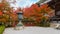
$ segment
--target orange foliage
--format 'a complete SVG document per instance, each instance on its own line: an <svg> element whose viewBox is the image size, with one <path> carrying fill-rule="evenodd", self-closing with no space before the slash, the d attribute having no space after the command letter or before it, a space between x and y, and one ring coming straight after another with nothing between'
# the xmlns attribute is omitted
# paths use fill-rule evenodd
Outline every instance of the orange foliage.
<svg viewBox="0 0 60 34"><path fill-rule="evenodd" d="M6 20L7 19L3 18L1 19L0 20L1 22L5 22L6 24Z"/></svg>
<svg viewBox="0 0 60 34"><path fill-rule="evenodd" d="M27 8L25 8L23 12L24 14L23 13L24 17L30 18L28 17L35 17L36 21L37 21L41 20L43 16L46 18L47 20L49 17L50 16L45 16L44 15L44 14L48 14L49 15L49 12L51 12L51 8L47 6L49 5L45 4L44 4L39 7L38 6L37 4L33 4L31 7ZM44 11L43 12L43 10L44 10ZM41 12L42 12L42 13L41 14Z"/></svg>
<svg viewBox="0 0 60 34"><path fill-rule="evenodd" d="M4 14L2 13L4 12L0 11L0 16Z"/></svg>
<svg viewBox="0 0 60 34"><path fill-rule="evenodd" d="M1 3L0 2L0 7L3 7L5 5Z"/></svg>

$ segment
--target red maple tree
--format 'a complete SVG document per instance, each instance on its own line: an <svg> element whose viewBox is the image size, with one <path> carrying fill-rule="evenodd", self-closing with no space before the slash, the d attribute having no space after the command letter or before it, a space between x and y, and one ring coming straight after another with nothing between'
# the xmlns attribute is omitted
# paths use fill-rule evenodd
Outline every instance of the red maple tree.
<svg viewBox="0 0 60 34"><path fill-rule="evenodd" d="M29 18L36 19L34 20L39 21L43 18L41 17L46 17L48 19L49 16L44 16L45 14L50 15L49 13L50 13L52 9L50 7L49 8L47 4L44 4L39 7L38 6L37 4L33 4L32 6L24 9L23 13L24 17Z"/></svg>

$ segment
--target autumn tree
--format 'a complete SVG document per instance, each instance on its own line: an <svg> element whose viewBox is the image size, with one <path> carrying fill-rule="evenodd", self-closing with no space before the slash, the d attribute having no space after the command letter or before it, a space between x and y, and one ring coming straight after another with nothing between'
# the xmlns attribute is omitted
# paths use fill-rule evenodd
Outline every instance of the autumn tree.
<svg viewBox="0 0 60 34"><path fill-rule="evenodd" d="M8 15L4 13L7 11L10 11L10 7L8 6L10 6L8 2L6 0L2 0L0 3L0 14L1 12L0 18L1 16L0 22L3 21L1 22L6 22L7 21L6 18L10 18L6 16Z"/></svg>
<svg viewBox="0 0 60 34"><path fill-rule="evenodd" d="M6 0L2 0L0 3L0 22L7 23L5 24L12 22L16 22L18 19L17 14L13 12L13 8L11 6L10 8L10 3Z"/></svg>
<svg viewBox="0 0 60 34"><path fill-rule="evenodd" d="M38 22L40 22L44 16L46 19L48 19L50 15L48 14L50 13L52 9L50 7L49 8L47 4L44 4L39 7L38 6L37 4L33 4L32 6L24 9L23 14L24 12L24 17L26 18L30 18ZM48 17L48 15L49 15L49 16Z"/></svg>

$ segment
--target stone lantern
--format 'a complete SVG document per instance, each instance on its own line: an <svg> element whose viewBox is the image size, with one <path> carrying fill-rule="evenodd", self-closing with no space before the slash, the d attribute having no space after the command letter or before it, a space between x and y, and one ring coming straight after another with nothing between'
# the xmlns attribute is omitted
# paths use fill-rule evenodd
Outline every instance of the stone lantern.
<svg viewBox="0 0 60 34"><path fill-rule="evenodd" d="M17 13L18 15L19 22L16 26L15 29L18 30L25 28L24 27L22 23L23 16L23 12L22 11Z"/></svg>

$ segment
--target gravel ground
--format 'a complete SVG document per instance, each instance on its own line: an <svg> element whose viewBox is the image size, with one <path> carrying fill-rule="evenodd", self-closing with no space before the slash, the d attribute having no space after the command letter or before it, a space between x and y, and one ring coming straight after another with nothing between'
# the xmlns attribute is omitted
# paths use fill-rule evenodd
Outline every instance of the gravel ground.
<svg viewBox="0 0 60 34"><path fill-rule="evenodd" d="M15 30L12 28L6 28L3 34L60 34L60 30L58 30L53 28L45 27L25 27L24 29L20 30Z"/></svg>

